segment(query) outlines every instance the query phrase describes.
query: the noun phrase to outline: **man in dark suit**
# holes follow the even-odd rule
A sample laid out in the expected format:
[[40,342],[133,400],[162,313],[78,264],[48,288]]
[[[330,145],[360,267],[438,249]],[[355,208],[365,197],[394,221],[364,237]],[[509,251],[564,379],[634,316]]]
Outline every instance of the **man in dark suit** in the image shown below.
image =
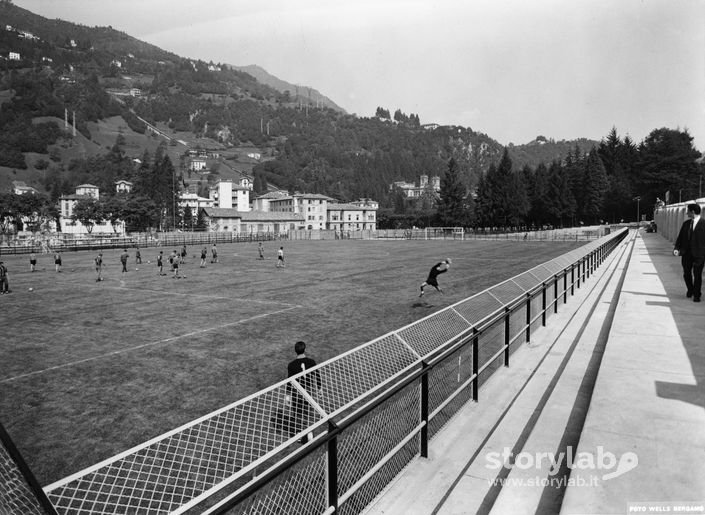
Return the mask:
[[687,288],[686,296],[697,302],[701,301],[702,272],[705,265],[705,221],[700,218],[701,208],[697,203],[687,205],[687,219],[683,224],[676,241],[673,253],[677,256],[681,256],[684,280]]

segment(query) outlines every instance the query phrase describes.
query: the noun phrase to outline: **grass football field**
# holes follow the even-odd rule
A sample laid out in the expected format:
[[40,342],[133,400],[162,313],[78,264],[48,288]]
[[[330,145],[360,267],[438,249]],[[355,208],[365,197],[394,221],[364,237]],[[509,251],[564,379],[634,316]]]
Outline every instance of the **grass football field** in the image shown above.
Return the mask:
[[[293,345],[298,339],[308,342],[307,354],[321,362],[454,303],[585,243],[577,242],[489,241],[337,241],[265,242],[265,260],[259,260],[256,243],[219,245],[219,263],[199,268],[200,248],[190,247],[186,263],[180,270],[186,277],[174,280],[165,258],[165,276],[158,276],[155,261],[160,249],[168,256],[173,248],[142,248],[142,265],[135,265],[134,249],[130,249],[129,273],[121,274],[120,250],[104,250],[104,282],[96,282],[93,260],[97,252],[63,252],[63,272],[56,273],[51,255],[38,255],[37,272],[30,272],[28,256],[1,256],[9,272],[11,295],[0,295],[0,419],[42,485],[46,485],[211,412],[285,378],[287,363],[294,358]],[[454,261],[449,272],[438,276],[444,296],[429,287],[421,300],[418,288],[433,264],[448,256]],[[287,268],[275,268],[277,248],[283,244]]]

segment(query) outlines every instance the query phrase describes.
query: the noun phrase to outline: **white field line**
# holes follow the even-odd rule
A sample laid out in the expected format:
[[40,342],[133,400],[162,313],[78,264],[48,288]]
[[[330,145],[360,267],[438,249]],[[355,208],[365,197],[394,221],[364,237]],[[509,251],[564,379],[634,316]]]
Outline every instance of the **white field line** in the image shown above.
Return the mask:
[[189,337],[224,328],[241,324],[301,307],[297,305],[293,305],[270,313],[265,313],[244,319],[208,328],[201,329],[184,334],[131,347],[122,349],[104,354],[54,366],[41,370],[31,372],[5,379],[0,380],[0,383],[6,383],[56,370],[70,367],[84,363],[117,355],[157,345],[173,343],[183,338]]

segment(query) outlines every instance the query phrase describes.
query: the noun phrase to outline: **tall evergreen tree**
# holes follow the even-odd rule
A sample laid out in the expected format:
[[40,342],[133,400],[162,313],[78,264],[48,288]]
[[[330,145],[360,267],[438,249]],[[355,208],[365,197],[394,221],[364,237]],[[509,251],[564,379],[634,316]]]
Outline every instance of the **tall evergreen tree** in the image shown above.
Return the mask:
[[583,186],[582,205],[581,214],[585,223],[592,224],[600,222],[602,215],[602,210],[605,198],[605,194],[609,186],[607,174],[604,166],[597,151],[594,148],[589,154],[585,162]]
[[494,175],[488,175],[488,179],[491,183],[493,193],[495,209],[495,220],[497,224],[503,227],[507,227],[518,224],[516,203],[519,196],[517,189],[517,182],[512,169],[512,162],[509,156],[508,149],[505,147],[502,157]]
[[493,162],[491,163],[488,170],[485,174],[480,174],[476,191],[475,214],[475,222],[477,226],[484,227],[490,227],[494,225],[494,214],[493,193],[488,176],[496,175],[496,168]]
[[440,224],[447,227],[456,226],[463,226],[467,225],[469,221],[468,212],[465,199],[466,195],[465,187],[461,181],[460,174],[455,158],[451,158],[448,163],[448,167],[441,180],[437,214]]
[[549,188],[549,177],[548,170],[544,163],[540,163],[537,167],[534,176],[534,182],[533,193],[531,201],[531,209],[530,216],[534,223],[539,228],[548,222],[549,218],[549,206],[551,202]]

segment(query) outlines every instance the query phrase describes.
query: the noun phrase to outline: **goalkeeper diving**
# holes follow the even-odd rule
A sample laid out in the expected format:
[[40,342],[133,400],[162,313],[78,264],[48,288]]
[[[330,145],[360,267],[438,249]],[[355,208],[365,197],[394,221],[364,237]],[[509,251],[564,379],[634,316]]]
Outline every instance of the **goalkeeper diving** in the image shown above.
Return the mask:
[[420,292],[419,297],[422,297],[424,294],[424,288],[427,286],[432,286],[439,292],[443,295],[443,292],[439,286],[437,279],[438,275],[439,275],[448,271],[451,265],[451,258],[446,258],[445,260],[440,262],[436,264],[432,267],[426,280],[420,286]]

